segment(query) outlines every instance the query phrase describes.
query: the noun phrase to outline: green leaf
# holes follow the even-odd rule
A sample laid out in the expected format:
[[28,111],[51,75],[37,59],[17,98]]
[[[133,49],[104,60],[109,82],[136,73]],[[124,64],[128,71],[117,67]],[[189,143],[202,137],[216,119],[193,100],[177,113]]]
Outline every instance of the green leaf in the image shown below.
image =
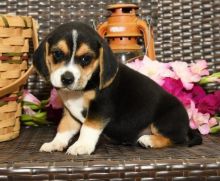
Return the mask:
[[48,104],[49,100],[42,100],[41,103],[41,108],[43,108]]
[[21,120],[22,121],[29,121],[33,120],[33,117],[29,115],[23,114],[23,116],[22,114],[20,118]]
[[36,118],[41,119],[46,117],[47,113],[45,112],[38,112],[33,116]]
[[23,103],[24,105],[29,107],[33,110],[38,110],[42,107],[41,106],[30,102],[23,101]]
[[6,53],[3,55],[10,56],[21,56],[23,54],[21,53]]
[[219,80],[220,76],[220,72],[215,72],[217,73],[214,73],[210,75],[202,77],[200,81],[199,80],[199,84],[206,84],[211,82],[215,82],[215,80],[212,80],[216,78],[217,79],[218,78]]
[[214,126],[216,127],[212,127],[210,131],[210,133],[214,133],[213,134],[220,132],[220,126]]
[[6,105],[7,103],[8,102],[0,101],[0,107]]
[[213,118],[216,118],[217,121],[220,122],[220,117],[217,116]]
[[37,127],[40,125],[38,125],[33,122],[24,122],[24,125],[28,126],[32,126]]

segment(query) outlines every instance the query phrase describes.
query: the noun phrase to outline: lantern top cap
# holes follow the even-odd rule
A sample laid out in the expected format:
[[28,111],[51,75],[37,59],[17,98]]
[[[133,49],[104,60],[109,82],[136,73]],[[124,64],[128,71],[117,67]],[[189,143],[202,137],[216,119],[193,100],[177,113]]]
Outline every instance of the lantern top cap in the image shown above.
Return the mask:
[[134,4],[126,4],[120,3],[122,4],[119,3],[117,4],[112,4],[107,6],[107,8],[108,10],[120,8],[131,8],[138,9],[138,6]]

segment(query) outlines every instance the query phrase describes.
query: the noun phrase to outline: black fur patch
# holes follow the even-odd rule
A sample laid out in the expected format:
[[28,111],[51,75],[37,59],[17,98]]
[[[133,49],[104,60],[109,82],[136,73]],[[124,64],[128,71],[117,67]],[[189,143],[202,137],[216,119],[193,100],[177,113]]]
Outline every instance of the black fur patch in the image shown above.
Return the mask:
[[118,62],[116,60],[112,51],[108,45],[106,41],[105,43],[104,39],[102,42],[103,52],[103,59],[102,61],[103,65],[101,65],[103,69],[102,71],[101,69],[102,73],[101,78],[100,77],[101,81],[101,83],[104,85],[101,85],[101,87],[105,85],[105,83],[107,83],[110,79],[114,77],[117,72],[118,66]]
[[46,54],[45,50],[46,44],[46,40],[44,40],[39,46],[35,52],[34,51],[33,58],[33,64],[36,69],[41,76],[42,74],[42,78],[43,77],[47,80],[49,80],[49,73],[46,63]]
[[88,110],[84,108],[82,112],[81,112],[84,118],[86,118]]

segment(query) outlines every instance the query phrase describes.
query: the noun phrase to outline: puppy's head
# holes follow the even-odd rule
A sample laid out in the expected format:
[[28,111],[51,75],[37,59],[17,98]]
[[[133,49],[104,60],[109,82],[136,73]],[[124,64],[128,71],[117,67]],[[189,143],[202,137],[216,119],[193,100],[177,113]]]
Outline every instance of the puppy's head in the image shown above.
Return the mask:
[[64,24],[60,26],[48,35],[41,43],[38,48],[35,52],[33,58],[33,63],[37,71],[47,80],[51,81],[52,85],[58,89],[79,90],[83,90],[96,87],[102,89],[110,85],[114,78],[117,72],[118,65],[111,50],[106,42],[99,36],[97,32],[87,25],[79,22],[71,22],[73,23]]

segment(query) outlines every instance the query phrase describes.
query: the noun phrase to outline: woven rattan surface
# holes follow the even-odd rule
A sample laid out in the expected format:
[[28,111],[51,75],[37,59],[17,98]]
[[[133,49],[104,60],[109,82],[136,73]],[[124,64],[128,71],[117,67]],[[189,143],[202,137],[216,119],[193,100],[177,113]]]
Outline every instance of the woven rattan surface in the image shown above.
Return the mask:
[[76,180],[74,179],[99,180],[109,179],[116,180],[135,180],[150,180],[154,177],[155,180],[220,180],[220,142],[219,135],[213,136],[205,136],[203,145],[190,148],[183,146],[178,146],[170,148],[158,149],[144,149],[139,146],[125,146],[112,144],[103,137],[101,139],[94,154],[87,156],[76,156],[66,155],[65,152],[45,153],[38,152],[41,144],[52,139],[55,133],[55,127],[45,127],[41,128],[29,128],[22,129],[20,136],[16,139],[8,142],[0,143],[0,179],[19,180],[58,179],[65,179]]
[[[170,61],[179,60],[188,62],[192,60],[201,59],[206,59],[209,63],[210,71],[215,72],[220,71],[220,0],[160,0],[79,0],[49,0],[1,0],[0,7],[0,13],[16,13],[19,15],[29,15],[38,20],[40,25],[39,34],[40,39],[44,38],[50,31],[62,23],[76,20],[83,21],[92,25],[94,20],[96,24],[105,20],[107,15],[106,6],[113,3],[120,2],[137,3],[140,7],[138,14],[141,18],[146,19],[147,15],[153,18],[156,54],[159,61]],[[30,90],[35,94],[43,97],[47,96],[50,89],[50,86],[37,76],[33,75],[29,78],[28,89]],[[207,87],[211,91],[219,88],[219,84],[211,84]]]

